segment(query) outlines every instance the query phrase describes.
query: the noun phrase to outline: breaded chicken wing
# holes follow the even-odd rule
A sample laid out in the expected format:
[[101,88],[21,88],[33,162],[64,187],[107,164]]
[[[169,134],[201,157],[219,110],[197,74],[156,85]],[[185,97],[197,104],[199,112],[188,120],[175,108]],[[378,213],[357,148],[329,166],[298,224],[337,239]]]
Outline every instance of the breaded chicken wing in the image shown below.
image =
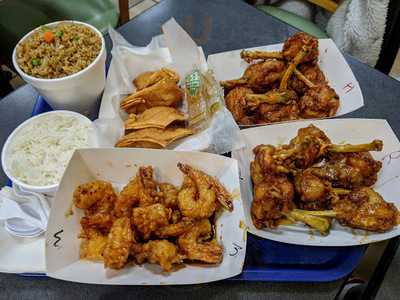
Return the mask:
[[123,218],[116,219],[113,224],[109,234],[108,235],[107,243],[105,247],[103,255],[104,259],[104,264],[106,268],[117,269],[121,269],[127,262],[130,251],[131,246],[133,242],[133,232],[132,232],[130,219],[127,217],[121,217]]
[[136,259],[139,264],[143,263],[146,261],[153,263],[159,264],[165,272],[171,272],[174,264],[178,264],[182,263],[182,256],[178,252],[177,247],[172,243],[166,240],[156,240],[154,241],[149,241],[143,245],[140,253],[136,255]]
[[169,220],[171,216],[172,211],[161,204],[154,204],[149,206],[143,207],[138,207],[133,209],[132,218],[132,224],[134,225],[138,232],[140,232],[145,240],[149,239],[152,233],[162,227],[169,225]]

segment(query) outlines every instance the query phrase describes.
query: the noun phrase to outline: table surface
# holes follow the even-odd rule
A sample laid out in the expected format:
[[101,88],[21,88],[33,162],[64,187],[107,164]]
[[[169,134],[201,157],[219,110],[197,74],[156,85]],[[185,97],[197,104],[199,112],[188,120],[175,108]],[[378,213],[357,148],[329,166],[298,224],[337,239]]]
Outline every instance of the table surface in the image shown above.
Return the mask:
[[[143,46],[149,43],[152,37],[161,33],[161,25],[171,17],[175,18],[203,49],[206,55],[219,52],[282,42],[296,30],[292,27],[262,13],[240,0],[188,0],[184,1],[172,0],[164,0],[159,4],[117,29],[133,45]],[[92,298],[101,299],[130,297],[160,299],[172,296],[176,299],[186,298],[189,292],[194,299],[237,299],[241,298],[296,299],[333,299],[338,291],[342,281],[320,284],[232,282],[225,281],[198,286],[174,287],[127,287],[86,285],[46,279],[38,279],[26,278],[15,275],[0,274],[0,298],[8,299],[16,297],[25,299],[48,298],[62,299],[67,298],[83,299]],[[358,110],[345,116],[347,117],[387,119],[398,137],[400,133],[400,119],[397,115],[398,99],[400,95],[400,83],[371,68],[350,56],[344,55],[359,82],[364,96],[365,106]],[[37,94],[30,85],[25,85],[0,101],[0,144],[4,144],[5,140],[15,127],[30,116]],[[2,169],[0,172],[0,183],[4,185],[6,178]],[[109,39],[107,41],[108,50],[111,46]]]

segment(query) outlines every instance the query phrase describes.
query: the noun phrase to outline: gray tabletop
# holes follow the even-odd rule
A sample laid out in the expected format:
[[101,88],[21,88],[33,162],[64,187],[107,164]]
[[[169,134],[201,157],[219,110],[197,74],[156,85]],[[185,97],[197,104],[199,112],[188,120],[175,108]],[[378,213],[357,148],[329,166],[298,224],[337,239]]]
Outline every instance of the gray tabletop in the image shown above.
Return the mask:
[[[188,0],[184,1],[172,0],[165,0],[118,29],[127,40],[136,45],[145,45],[150,42],[152,36],[160,34],[160,26],[171,17],[175,18],[203,48],[206,55],[217,52],[281,42],[297,30],[254,9],[240,0]],[[333,299],[340,288],[342,281],[315,284],[285,283],[261,283],[225,281],[199,286],[173,287],[126,287],[87,285],[58,281],[51,279],[38,279],[26,278],[16,275],[0,274],[0,299],[22,298],[27,299],[71,299],[101,299],[116,298],[161,299],[166,298],[183,299],[189,296],[195,299],[254,299]],[[346,55],[347,60],[360,84],[365,100],[365,107],[344,117],[382,118],[387,119],[396,133],[400,135],[400,119],[397,115],[398,99],[400,95],[400,83]],[[30,86],[26,85],[0,101],[0,141],[1,145],[15,127],[30,116],[37,94]],[[0,183],[4,184],[6,179],[1,169],[0,176]]]

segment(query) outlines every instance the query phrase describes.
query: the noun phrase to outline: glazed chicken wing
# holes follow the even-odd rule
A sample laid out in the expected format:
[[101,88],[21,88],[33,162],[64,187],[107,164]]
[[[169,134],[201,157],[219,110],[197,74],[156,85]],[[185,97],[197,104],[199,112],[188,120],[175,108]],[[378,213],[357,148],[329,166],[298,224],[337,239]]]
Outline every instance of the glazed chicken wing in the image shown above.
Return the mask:
[[376,161],[369,152],[351,152],[349,153],[330,153],[328,162],[321,167],[313,169],[313,174],[319,177],[330,181],[335,187],[352,188],[364,186],[371,186],[377,181],[377,175],[383,165],[380,161]]
[[247,105],[246,98],[245,98],[247,94],[252,94],[253,92],[250,88],[244,87],[236,87],[229,91],[225,98],[225,102],[228,109],[232,114],[233,117],[237,123],[241,124],[245,124],[245,122],[248,118],[247,117]]
[[295,70],[295,74],[292,78],[289,83],[289,87],[294,90],[302,96],[309,88],[304,80],[298,78],[299,74],[303,75],[308,81],[314,85],[321,85],[325,84],[326,80],[324,75],[317,63],[306,63],[299,66],[298,69],[299,73],[298,74]]
[[295,175],[295,186],[296,192],[298,196],[297,206],[302,209],[309,210],[322,210],[329,209],[331,205],[331,201],[337,200],[342,195],[347,195],[350,191],[345,189],[337,188],[332,187],[332,183],[313,174],[314,170],[319,168],[309,168]]
[[316,61],[318,58],[319,51],[318,50],[318,39],[304,32],[298,32],[290,37],[286,40],[283,46],[282,53],[285,59],[289,61],[293,60],[298,53],[305,47],[308,49],[307,54],[302,58],[301,63]]
[[268,173],[264,175],[264,180],[254,185],[253,198],[251,209],[251,214],[254,226],[259,229],[264,227],[273,228],[278,225],[278,221],[284,217],[283,213],[291,211],[294,206],[293,202],[294,194],[294,188],[285,175],[273,175]]
[[133,209],[132,218],[132,224],[134,225],[138,232],[140,232],[145,240],[149,239],[152,233],[162,227],[169,225],[169,220],[171,216],[171,210],[166,208],[161,204],[154,204],[149,206],[143,207],[137,207]]
[[302,118],[315,118],[330,117],[335,115],[339,107],[339,98],[334,89],[333,89],[326,84],[317,85],[307,90],[304,95],[300,99],[299,106],[300,108]]
[[306,211],[305,213],[313,215],[329,217],[335,217],[343,225],[353,228],[366,230],[376,232],[384,232],[389,230],[396,226],[400,223],[400,215],[398,210],[394,204],[386,202],[376,191],[368,187],[356,188],[343,199],[331,202],[333,210],[323,211]]
[[257,114],[257,124],[271,123],[276,122],[281,122],[291,120],[295,120],[299,118],[299,110],[298,106],[296,102],[292,102],[286,105],[274,104],[270,104],[264,103],[260,105]]
[[274,59],[269,59],[265,61],[252,64],[249,65],[244,72],[242,77],[238,79],[227,80],[225,81],[221,81],[221,85],[228,90],[238,86],[245,86],[249,88],[261,89],[275,82],[280,80],[285,70],[285,63],[282,61]]
[[140,264],[146,261],[153,263],[159,264],[163,270],[163,271],[167,272],[171,272],[174,264],[178,264],[182,263],[183,256],[179,254],[176,246],[172,243],[166,240],[157,240],[153,241],[150,241],[144,244],[142,247],[140,254],[136,255],[136,259],[138,262]]
[[117,269],[121,269],[127,262],[130,251],[131,245],[133,242],[133,233],[131,227],[130,219],[127,217],[121,217],[123,218],[116,219],[113,224],[109,234],[108,235],[107,243],[105,247],[103,255],[104,259],[104,264],[106,268]]
[[298,32],[287,39],[284,43],[283,47],[282,52],[276,51],[253,51],[243,50],[241,53],[241,58],[248,62],[255,60],[278,59],[285,59],[288,61],[292,61],[299,51],[300,52],[305,46],[309,49],[307,54],[299,63],[304,63],[314,61],[318,58],[318,39],[304,32]]
[[399,224],[400,218],[399,211],[393,203],[389,203],[384,200],[381,195],[380,195],[371,188],[363,187],[352,192],[343,200],[333,203],[333,208],[337,215],[337,217],[340,223],[346,226],[372,231],[383,232],[391,229],[395,226]]

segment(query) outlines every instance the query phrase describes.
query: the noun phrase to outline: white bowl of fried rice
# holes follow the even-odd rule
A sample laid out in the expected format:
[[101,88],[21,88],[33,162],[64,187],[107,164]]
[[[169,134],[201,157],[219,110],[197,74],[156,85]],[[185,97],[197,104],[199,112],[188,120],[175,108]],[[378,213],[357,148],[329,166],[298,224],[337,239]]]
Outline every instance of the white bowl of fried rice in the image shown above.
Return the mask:
[[27,34],[20,40],[14,49],[12,58],[14,66],[21,77],[38,91],[54,109],[60,109],[76,111],[87,115],[93,112],[105,85],[105,69],[106,51],[104,39],[101,33],[92,25],[77,21],[59,21],[40,26]]

